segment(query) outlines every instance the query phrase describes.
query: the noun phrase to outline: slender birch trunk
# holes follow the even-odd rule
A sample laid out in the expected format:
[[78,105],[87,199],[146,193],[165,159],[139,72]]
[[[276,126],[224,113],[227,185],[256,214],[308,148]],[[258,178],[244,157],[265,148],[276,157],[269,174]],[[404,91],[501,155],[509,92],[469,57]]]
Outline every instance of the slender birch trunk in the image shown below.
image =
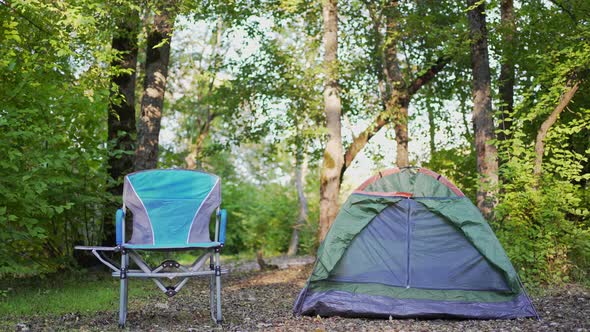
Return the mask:
[[[219,114],[211,110],[210,104],[205,107],[205,113],[202,119],[198,119],[197,131],[199,133],[194,143],[190,145],[190,153],[184,158],[188,169],[203,169],[202,160],[203,158],[202,153],[205,145],[205,141],[209,135],[211,127],[213,121]],[[212,68],[212,74],[208,86],[206,94],[199,98],[203,98],[207,95],[210,95],[214,90],[218,72],[221,64],[220,53],[221,52],[223,28],[223,20],[218,18],[215,32],[212,37],[210,45],[212,46],[212,53],[208,67],[208,68]]]
[[297,254],[300,242],[299,231],[307,222],[309,213],[308,204],[304,191],[304,184],[307,173],[307,156],[297,153],[296,156],[295,182],[298,196],[299,208],[299,212],[298,217],[293,229],[287,254],[289,256],[293,256]]
[[337,55],[338,49],[338,29],[337,0],[324,0],[322,4],[324,32],[323,41],[325,50],[324,61],[325,80],[324,85],[324,102],[328,140],[324,153],[320,179],[320,216],[318,234],[319,242],[323,241],[330,226],[337,215],[339,206],[338,202],[344,158],[341,131],[341,105],[338,68],[339,67]]

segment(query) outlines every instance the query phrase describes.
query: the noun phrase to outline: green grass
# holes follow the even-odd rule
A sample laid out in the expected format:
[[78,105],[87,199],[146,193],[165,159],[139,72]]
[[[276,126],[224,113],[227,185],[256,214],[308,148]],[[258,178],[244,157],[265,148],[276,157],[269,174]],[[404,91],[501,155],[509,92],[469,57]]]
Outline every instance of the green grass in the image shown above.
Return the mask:
[[[52,315],[62,315],[68,313],[87,313],[101,311],[109,311],[118,310],[119,292],[119,279],[111,277],[109,273],[83,272],[65,272],[59,275],[53,275],[42,278],[0,280],[0,317],[15,317],[37,315],[45,316]],[[129,297],[131,302],[144,300],[150,297],[162,295],[152,281],[143,279],[133,278],[129,281]],[[182,264],[191,264],[197,256],[193,253],[186,252],[172,256],[162,253],[153,254],[148,257],[148,261],[153,261],[154,265],[167,258],[174,258]],[[247,258],[253,259],[254,254],[244,255],[221,256],[223,262],[235,261]]]
[[[83,313],[118,309],[119,289],[119,280],[105,274],[93,281],[92,275],[81,277],[74,277],[70,276],[64,277],[54,276],[45,279],[21,281],[12,281],[10,287],[0,289],[0,317],[12,316],[49,315],[58,315],[75,312]],[[130,283],[130,301],[141,300],[158,291],[151,281],[132,279]]]

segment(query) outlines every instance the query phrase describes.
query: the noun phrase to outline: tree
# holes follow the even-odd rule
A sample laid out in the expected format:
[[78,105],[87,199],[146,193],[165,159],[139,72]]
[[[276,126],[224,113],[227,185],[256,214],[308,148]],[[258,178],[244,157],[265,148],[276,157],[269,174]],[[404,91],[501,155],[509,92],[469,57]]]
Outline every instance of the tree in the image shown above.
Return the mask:
[[[224,104],[229,99],[225,83],[218,78],[223,60],[223,54],[227,51],[222,42],[224,28],[222,20],[219,16],[207,44],[199,41],[203,46],[198,56],[200,61],[192,60],[193,55],[187,55],[191,58],[186,62],[178,62],[174,69],[182,80],[177,86],[188,85],[188,89],[180,87],[183,97],[179,100],[172,103],[171,108],[183,113],[181,124],[187,135],[180,135],[182,139],[186,141],[188,146],[188,153],[185,158],[187,169],[202,169],[206,142],[211,132],[214,120],[223,115],[227,108]],[[206,60],[207,53],[211,53]],[[179,58],[184,57],[179,54]]]
[[[345,155],[345,169],[350,166],[358,154],[375,134],[388,125],[393,124],[397,146],[396,159],[397,167],[409,166],[408,143],[408,110],[411,102],[421,91],[423,87],[433,82],[441,71],[447,68],[452,59],[453,49],[459,47],[451,41],[458,38],[461,30],[459,20],[456,14],[447,3],[430,2],[414,4],[392,1],[382,4],[376,2],[362,1],[368,17],[367,40],[364,44],[370,47],[367,51],[369,55],[366,60],[370,64],[368,73],[376,83],[374,90],[378,100],[372,111],[372,118],[365,130],[352,138],[351,144],[347,147]],[[429,30],[428,34],[421,33],[421,31]],[[356,13],[362,17],[364,12]]]
[[[374,2],[362,1],[369,16],[368,39],[362,46],[370,45],[369,53],[370,69],[368,75],[375,77],[377,83],[375,89],[379,100],[375,109],[371,109],[373,118],[362,132],[354,136],[344,151],[344,162],[340,164],[333,162],[334,167],[340,165],[338,181],[342,181],[344,173],[373,136],[390,123],[394,125],[397,148],[396,161],[397,167],[409,166],[408,143],[408,110],[411,98],[417,94],[423,86],[428,84],[444,69],[451,59],[449,55],[439,50],[451,47],[441,45],[445,40],[437,39],[438,35],[433,38],[416,34],[416,24],[423,19],[424,15],[430,15],[436,11],[438,4],[432,4],[415,6],[409,5],[400,10],[401,4],[397,0],[393,0],[381,5]],[[320,218],[320,236],[324,231],[321,227],[328,227],[331,222],[330,213],[322,208],[330,206],[336,210],[337,204],[329,205],[327,198],[319,210],[325,219]],[[417,45],[428,47],[416,52],[421,55],[415,57],[424,61],[420,64],[412,63],[407,54],[407,49],[416,40]],[[347,87],[354,91],[359,81],[366,80],[364,69],[360,64],[361,73],[355,72],[359,77],[350,77],[355,83],[348,83]],[[439,30],[440,35],[455,34],[453,26],[448,32],[441,26]],[[352,5],[352,15],[367,15],[363,12],[357,13],[359,6]],[[402,23],[412,27],[410,34],[406,32]],[[349,110],[353,106],[345,105]],[[403,56],[400,50],[403,46]],[[335,210],[332,215],[337,215]],[[358,109],[353,113],[359,113]]]
[[320,217],[318,235],[319,241],[323,240],[331,224],[337,215],[339,206],[338,199],[344,165],[344,161],[341,130],[341,114],[342,110],[338,79],[338,13],[337,0],[324,0],[322,9],[324,29],[323,40],[325,50],[324,57],[324,72],[325,76],[324,87],[324,102],[328,139],[324,153],[320,177]]
[[500,101],[500,116],[499,123],[498,140],[502,142],[510,139],[511,127],[512,122],[511,118],[514,114],[514,100],[515,68],[516,28],[513,0],[501,0],[501,5],[500,9],[501,17],[500,25],[502,36],[501,40],[502,46],[502,55],[500,67],[500,73],[498,85]]
[[108,63],[111,58],[107,41],[112,37],[113,22],[109,10],[89,1],[39,2],[1,0],[0,5],[0,98],[0,147],[2,154],[0,164],[0,278],[29,276],[58,271],[71,259],[74,244],[98,244],[103,233],[101,228],[107,189],[106,152],[105,146],[110,73]]
[[468,16],[470,31],[473,84],[473,119],[475,147],[477,158],[477,167],[480,178],[480,182],[476,197],[476,202],[478,207],[487,219],[491,219],[496,200],[494,195],[498,180],[498,172],[497,150],[492,141],[495,137],[491,98],[491,78],[489,60],[485,8],[485,2],[476,0],[468,0],[469,9]]
[[[527,282],[554,283],[568,282],[574,278],[587,278],[589,252],[588,213],[588,191],[590,142],[588,138],[590,123],[587,77],[590,66],[590,47],[587,21],[590,3],[582,0],[560,1],[533,0],[519,3],[517,7],[518,27],[517,33],[518,47],[514,53],[502,54],[497,63],[502,64],[506,55],[515,64],[514,105],[507,140],[498,142],[501,149],[501,184],[498,204],[495,209],[495,231],[515,266]],[[506,34],[502,22],[496,31]],[[494,49],[504,50],[504,45],[495,45]],[[498,137],[503,132],[499,121]]]
[[[362,133],[355,137],[345,153],[345,162],[342,173],[351,165],[356,156],[374,135],[388,124],[393,123],[395,130],[395,137],[397,145],[396,162],[397,167],[404,167],[409,165],[408,147],[408,110],[411,99],[421,88],[431,82],[440,71],[450,62],[450,56],[442,55],[412,78],[414,72],[410,70],[403,70],[404,66],[400,62],[399,45],[401,41],[399,4],[397,0],[393,0],[380,7],[374,2],[368,1],[364,2],[369,13],[372,25],[374,73],[378,81],[378,89],[381,100],[382,109]],[[409,67],[409,63],[405,65]]]
[[[290,10],[289,15],[277,18],[277,27],[270,41],[263,46],[264,58],[259,62],[268,64],[260,71],[260,75],[251,87],[266,81],[267,87],[258,86],[256,95],[270,98],[286,108],[284,112],[279,113],[277,118],[269,116],[274,112],[258,105],[257,113],[269,120],[264,127],[273,128],[268,134],[274,138],[269,143],[278,149],[285,149],[295,160],[293,171],[293,181],[297,190],[298,213],[293,222],[287,255],[295,255],[302,246],[306,248],[307,239],[302,239],[308,232],[313,222],[309,222],[310,208],[305,192],[309,161],[313,164],[321,157],[319,139],[323,133],[316,128],[325,120],[325,106],[318,93],[322,88],[322,82],[318,74],[322,72],[319,39],[321,27],[307,22],[317,22],[321,7],[317,5],[312,7],[304,6]],[[267,105],[269,101],[262,101],[259,105]],[[247,69],[241,72],[248,73]]]
[[135,92],[137,57],[138,50],[139,16],[137,9],[129,9],[119,17],[112,41],[112,48],[115,53],[111,65],[113,73],[111,80],[111,92],[109,101],[108,126],[109,152],[109,174],[115,182],[111,187],[111,194],[122,195],[122,187],[121,176],[131,172],[134,167],[134,143],[136,131],[135,110]]
[[165,2],[158,2],[153,24],[148,29],[145,70],[144,91],[141,103],[141,112],[139,120],[135,164],[135,169],[139,170],[156,168],[158,160],[159,136],[166,84],[168,76],[168,68],[170,56],[170,47],[175,17],[175,2],[170,3]]
[[[423,70],[416,73],[412,70],[403,70],[411,65],[407,64],[406,68],[400,62],[399,46],[401,42],[400,31],[401,12],[398,8],[398,1],[393,0],[380,6],[376,3],[367,1],[363,2],[368,12],[370,20],[370,39],[372,43],[371,61],[374,61],[372,74],[377,78],[377,89],[380,100],[380,106],[375,117],[359,135],[353,137],[352,141],[344,151],[344,162],[341,166],[339,180],[342,181],[343,174],[374,135],[390,123],[394,124],[397,146],[396,163],[398,167],[409,166],[408,145],[408,110],[411,98],[425,85],[429,83],[446,65],[450,60],[449,56],[442,55]],[[320,227],[331,222],[325,223],[320,222]]]
[[300,238],[300,228],[307,223],[308,219],[309,211],[307,199],[305,196],[304,187],[304,183],[307,172],[307,157],[301,153],[296,153],[295,172],[295,183],[297,192],[299,207],[299,211],[295,225],[294,225],[287,253],[288,256],[293,256],[297,254],[299,248]]
[[[134,156],[136,132],[135,91],[136,87],[136,73],[138,49],[139,13],[136,8],[127,8],[117,19],[116,26],[112,40],[113,59],[111,63],[112,76],[107,120],[108,146],[109,155],[108,162],[108,170],[110,178],[108,189],[113,196],[121,196],[123,191],[123,184],[122,177],[134,170]],[[103,242],[108,245],[114,243],[115,239],[114,227],[110,227],[113,215],[106,213],[105,218],[105,232]],[[109,207],[119,206],[120,202],[118,198],[115,204],[108,204]]]

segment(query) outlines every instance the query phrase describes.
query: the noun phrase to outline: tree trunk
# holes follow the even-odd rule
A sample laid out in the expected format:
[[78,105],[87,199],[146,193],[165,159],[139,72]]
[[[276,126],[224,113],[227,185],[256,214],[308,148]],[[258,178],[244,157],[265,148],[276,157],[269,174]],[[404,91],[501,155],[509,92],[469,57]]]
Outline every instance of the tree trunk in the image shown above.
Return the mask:
[[[428,114],[429,132],[429,140],[430,154],[431,158],[436,152],[435,135],[436,137],[436,126],[434,110],[429,104],[426,108]],[[429,100],[426,101],[429,102]]]
[[138,50],[137,46],[139,27],[139,15],[138,11],[132,11],[128,16],[119,21],[112,42],[112,48],[121,55],[110,64],[118,71],[111,79],[111,91],[109,103],[108,126],[109,152],[109,175],[116,181],[116,185],[110,188],[111,194],[122,195],[122,185],[121,176],[133,171],[134,160],[133,154],[119,152],[134,152],[134,141],[133,137],[136,133],[135,102],[136,67]]
[[395,137],[397,146],[396,159],[396,163],[398,167],[405,167],[409,165],[408,150],[408,111],[409,97],[407,91],[407,86],[399,64],[397,47],[399,31],[398,23],[395,17],[397,12],[398,0],[391,0],[384,10],[386,25],[385,34],[383,40],[383,47],[384,51],[383,62],[384,77],[386,81],[385,108],[386,113],[392,116],[394,121]]
[[[361,134],[353,138],[352,142],[346,150],[344,158],[345,163],[341,171],[341,175],[350,166],[358,154],[375,134],[382,128],[393,121],[395,125],[397,147],[398,151],[396,157],[398,166],[403,167],[409,165],[408,150],[408,109],[411,97],[423,87],[432,81],[436,76],[450,61],[449,56],[442,56],[423,73],[413,79],[403,76],[397,57],[397,46],[395,36],[399,28],[395,20],[395,12],[398,4],[398,0],[391,0],[387,7],[380,13],[373,1],[364,1],[372,21],[374,38],[377,45],[373,51],[376,59],[374,64],[375,74],[378,78],[378,88],[381,98],[383,109]],[[386,36],[382,35],[381,30],[383,15],[386,19]],[[406,81],[411,82],[406,85]]]
[[337,79],[337,13],[335,0],[324,0],[323,12],[324,16],[324,40],[325,50],[324,65],[327,73],[324,94],[329,141],[326,147],[321,175],[320,190],[320,217],[319,240],[323,240],[331,223],[335,218],[338,211],[338,194],[343,174],[361,150],[378,131],[393,120],[395,124],[396,138],[398,152],[396,158],[398,166],[403,167],[409,165],[408,150],[408,108],[411,97],[423,86],[429,83],[446,65],[451,59],[446,56],[441,57],[421,75],[412,79],[405,79],[401,71],[397,57],[397,46],[395,36],[399,28],[395,19],[395,12],[398,4],[398,0],[391,0],[385,12],[387,30],[385,38],[381,38],[382,15],[377,13],[377,9],[370,0],[365,3],[373,22],[373,28],[378,43],[383,43],[383,47],[375,47],[375,53],[381,52],[381,57],[377,62],[384,64],[375,72],[379,78],[379,88],[384,109],[362,133],[355,137],[342,158],[341,122],[340,117],[341,109]]
[[326,77],[324,84],[324,102],[328,140],[324,153],[320,179],[320,216],[318,234],[319,242],[323,241],[328,230],[337,215],[339,206],[338,199],[340,189],[341,177],[344,162],[341,129],[341,104],[338,77],[338,65],[337,53],[338,47],[337,0],[323,0],[322,4],[324,32],[323,41],[325,49],[324,60],[324,69]]
[[[198,120],[198,135],[194,144],[190,144],[190,153],[184,158],[188,169],[202,169],[202,161],[203,157],[201,154],[203,150],[206,138],[209,136],[212,122],[219,114],[211,111],[210,105],[206,105],[205,114],[203,121]],[[208,69],[212,68],[211,78],[208,85],[206,95],[200,96],[199,99],[205,98],[212,93],[215,87],[215,83],[221,62],[219,56],[223,31],[223,22],[220,16],[217,21],[216,31],[211,42],[213,49]],[[206,51],[203,47],[203,53]]]
[[465,106],[467,97],[463,98],[461,97],[459,101],[460,105],[459,109],[461,110],[462,116],[462,121],[465,132],[464,136],[467,141],[471,146],[473,142],[473,136],[471,132],[470,133],[470,128],[471,126],[467,118],[468,111],[467,110]]
[[114,181],[108,185],[108,191],[119,199],[107,205],[105,219],[103,243],[111,246],[115,241],[115,231],[112,225],[112,213],[120,204],[120,199],[123,189],[122,177],[134,170],[134,137],[136,132],[135,103],[136,71],[138,50],[139,14],[136,10],[131,10],[128,15],[118,20],[112,41],[112,50],[118,53],[117,58],[112,61],[111,66],[115,72],[111,78],[111,88],[107,120],[108,134],[108,149],[109,153],[108,166],[109,177]]
[[409,141],[408,134],[408,105],[406,104],[396,106],[397,112],[396,121],[394,126],[395,130],[395,138],[397,145],[396,159],[396,163],[397,167],[405,167],[409,166],[408,141]]
[[498,180],[497,148],[489,142],[494,139],[494,126],[491,99],[491,79],[488,52],[488,47],[485,8],[485,3],[478,0],[468,0],[468,4],[471,8],[468,13],[468,17],[470,29],[472,70],[473,80],[473,121],[478,173],[480,177],[480,182],[477,194],[477,206],[488,220],[493,217],[493,210],[496,204],[495,192]]
[[499,81],[500,113],[498,139],[500,141],[505,141],[510,139],[511,135],[510,131],[512,122],[511,118],[513,115],[515,75],[514,55],[515,45],[515,35],[516,31],[513,4],[513,0],[502,0],[501,5],[502,48],[502,55]]
[[287,255],[289,256],[293,256],[297,254],[299,246],[299,229],[308,222],[308,204],[304,192],[304,183],[307,171],[307,158],[299,153],[296,153],[296,160],[295,179],[298,196],[299,206],[299,215],[293,229]]
[[542,163],[544,152],[544,140],[550,128],[557,120],[560,114],[567,106],[580,86],[578,81],[573,85],[572,82],[568,82],[567,86],[567,90],[561,97],[559,103],[546,120],[542,124],[537,133],[535,144],[535,153],[534,174],[538,182],[542,171]]
[[186,165],[187,169],[202,169],[202,159],[201,152],[202,152],[205,140],[209,133],[209,124],[206,124],[204,128],[200,128],[199,135],[198,135],[195,143],[191,146],[191,150],[189,154],[185,158]]
[[141,112],[138,130],[138,141],[136,151],[135,169],[138,170],[157,168],[159,136],[160,127],[166,84],[168,73],[168,67],[170,55],[170,45],[172,34],[174,20],[174,16],[165,5],[163,8],[159,8],[159,13],[155,15],[153,26],[148,30],[146,56],[144,89],[144,93],[141,102]]
[[[342,175],[346,169],[350,166],[357,155],[368,142],[379,130],[392,121],[391,113],[396,114],[393,110],[397,108],[402,110],[400,112],[405,113],[406,122],[405,126],[400,126],[400,131],[405,131],[398,135],[396,130],[396,140],[405,136],[406,143],[405,146],[405,153],[396,155],[396,160],[403,156],[404,159],[398,160],[398,165],[408,165],[407,151],[407,112],[409,103],[411,96],[432,80],[446,65],[451,60],[447,57],[441,57],[424,73],[420,76],[416,77],[403,94],[408,97],[400,98],[399,95],[389,98],[387,94],[382,94],[384,109],[363,132],[353,138],[352,142],[346,150],[344,159],[345,163],[341,170]],[[398,144],[398,150],[400,146],[404,147],[404,144]],[[380,86],[387,84],[380,82]]]

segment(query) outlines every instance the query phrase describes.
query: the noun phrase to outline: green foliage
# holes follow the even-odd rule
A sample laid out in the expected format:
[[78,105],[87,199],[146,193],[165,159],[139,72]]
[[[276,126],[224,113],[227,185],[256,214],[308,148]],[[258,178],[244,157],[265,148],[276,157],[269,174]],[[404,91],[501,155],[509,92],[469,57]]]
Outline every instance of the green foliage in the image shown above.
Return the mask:
[[437,172],[444,175],[453,183],[468,197],[473,201],[475,201],[477,186],[476,158],[471,148],[467,147],[460,147],[437,151],[431,154],[430,161],[424,164],[424,166]]
[[[216,173],[221,175],[223,179],[222,189],[223,193],[223,200],[222,207],[228,210],[227,239],[224,253],[231,254],[253,253],[261,249],[268,254],[286,253],[292,231],[298,216],[299,204],[295,185],[288,175],[294,171],[289,162],[290,157],[286,153],[273,154],[266,154],[257,146],[248,145],[241,148],[241,156],[253,153],[258,157],[246,160],[248,170],[241,174],[233,167],[238,160],[226,153],[221,153],[217,156],[212,156],[211,164]],[[300,229],[300,253],[314,254],[315,249],[315,241],[319,203],[317,196],[318,183],[315,176],[310,174],[305,194],[310,204],[310,211],[309,222]]]
[[[587,1],[572,1],[577,13],[567,11],[565,7],[555,7],[556,2],[531,1],[526,3],[517,11],[518,41],[520,49],[515,51],[513,60],[520,69],[517,73],[515,112],[511,116],[514,125],[508,133],[513,138],[505,142],[498,142],[500,155],[504,161],[500,170],[504,180],[500,188],[499,204],[496,211],[497,220],[494,224],[498,235],[519,273],[528,283],[561,283],[571,281],[588,281],[590,268],[590,220],[588,192],[590,176],[588,157],[590,150],[590,119],[587,78],[590,61],[587,20],[576,14],[590,10]],[[573,99],[550,130],[544,140],[545,147],[541,178],[533,177],[534,146],[539,127],[556,107],[568,85],[580,81],[580,87]]]
[[[258,186],[246,183],[241,183],[237,185],[224,186],[224,200],[230,203],[223,206],[228,209],[228,237],[226,249],[228,253],[263,251],[270,254],[286,253],[292,230],[298,215],[298,206],[296,190],[293,184],[283,184],[271,183]],[[315,247],[315,236],[317,224],[311,222],[300,229],[300,253],[313,254]],[[317,221],[317,204],[309,210],[316,212],[308,219]]]
[[500,203],[496,209],[497,221],[493,225],[510,258],[524,280],[530,283],[561,283],[571,281],[573,276],[578,280],[584,280],[590,270],[590,228],[587,221],[589,214],[588,207],[580,197],[581,188],[550,174],[546,175],[537,189],[534,177],[529,176],[532,172],[532,163],[524,163],[520,160],[515,159],[507,163],[505,171],[510,182],[504,186],[504,192],[500,198]]
[[[183,155],[192,153],[197,161],[197,166],[221,176],[223,180],[223,206],[229,213],[226,253],[254,252],[260,250],[273,254],[286,252],[292,230],[298,216],[299,204],[293,177],[294,173],[293,158],[302,161],[304,154],[315,162],[322,146],[317,142],[322,132],[318,127],[323,115],[321,107],[321,80],[319,76],[319,48],[317,16],[320,8],[318,2],[309,8],[304,2],[282,3],[263,2],[257,8],[262,16],[248,18],[254,8],[238,8],[240,12],[226,13],[227,8],[206,6],[205,10],[215,10],[219,15],[195,16],[194,24],[206,26],[202,38],[195,39],[191,36],[176,41],[182,48],[174,54],[172,68],[171,90],[174,95],[169,104],[172,114],[168,117],[175,120],[176,146],[164,149],[165,166],[183,166]],[[312,193],[310,222],[300,229],[301,252],[312,251],[315,243],[315,219],[317,215],[317,203]],[[243,55],[251,50],[235,43],[243,31],[247,33],[252,42],[259,45],[251,55]],[[268,19],[271,24],[257,24],[264,19]],[[186,49],[197,50],[187,53]]]
[[[276,183],[264,184],[260,186],[244,183],[232,188],[225,187],[226,200],[240,204],[233,206],[228,206],[230,214],[239,225],[240,229],[235,235],[240,235],[241,248],[252,250],[264,249],[262,250],[275,253],[286,252],[291,232],[291,226],[297,217],[297,197],[293,185],[289,188]],[[228,246],[232,243],[228,240]]]
[[[319,204],[317,165],[325,140],[323,105],[321,2],[295,0],[276,1],[179,3],[180,18],[174,36],[164,127],[175,134],[174,144],[161,148],[161,167],[183,167],[188,153],[192,153],[200,167],[223,177],[223,206],[229,213],[226,253],[241,254],[263,250],[269,254],[286,252],[299,204],[293,179],[294,165],[309,159],[311,171],[304,186],[310,209],[309,222],[301,228],[301,252],[314,253]],[[139,2],[120,0],[107,4],[93,0],[39,1],[17,0],[0,2],[0,226],[0,278],[48,273],[70,265],[74,243],[98,244],[102,239],[105,202],[118,199],[105,193],[110,180],[105,169],[107,157],[122,151],[107,151],[106,124],[110,74],[117,70],[108,66],[114,55],[109,47],[116,19],[131,8],[141,11]],[[518,48],[508,53],[516,67],[515,104],[510,141],[497,142],[503,160],[499,204],[493,224],[514,264],[529,283],[554,283],[588,278],[589,255],[590,107],[587,78],[590,59],[588,20],[589,1],[571,0],[575,13],[550,1],[534,0],[523,2],[516,10]],[[436,78],[412,97],[410,123],[411,140],[416,142],[427,136],[417,132],[429,126],[430,149],[419,153],[426,166],[447,176],[473,200],[477,185],[476,163],[469,120],[471,90],[470,65],[464,3],[457,0],[401,2],[394,9],[377,2],[353,1],[339,4],[339,65],[345,143],[383,108],[381,93],[394,87],[378,87],[382,72],[383,25],[375,31],[374,23],[393,17],[400,69],[407,84],[422,74],[440,58],[451,59]],[[570,79],[581,81],[579,92],[546,136],[542,179],[532,178],[533,146],[538,128],[551,112]],[[494,67],[505,54],[500,33],[507,30],[488,14],[492,63]],[[180,35],[183,25],[201,25],[200,35]],[[0,289],[0,299],[11,296]],[[370,15],[384,15],[375,22]]]
[[103,162],[106,151],[101,148],[106,138],[105,124],[108,93],[107,81],[101,75],[99,63],[107,58],[106,52],[97,47],[105,32],[99,27],[107,22],[105,8],[94,3],[82,1],[72,4],[65,2],[47,4],[39,2],[11,1],[9,5],[0,4],[0,101],[0,149],[2,153],[0,160],[0,277],[30,275],[54,271],[68,265],[74,244],[78,242],[98,243],[102,222],[101,207],[106,197],[105,191],[106,177]]

